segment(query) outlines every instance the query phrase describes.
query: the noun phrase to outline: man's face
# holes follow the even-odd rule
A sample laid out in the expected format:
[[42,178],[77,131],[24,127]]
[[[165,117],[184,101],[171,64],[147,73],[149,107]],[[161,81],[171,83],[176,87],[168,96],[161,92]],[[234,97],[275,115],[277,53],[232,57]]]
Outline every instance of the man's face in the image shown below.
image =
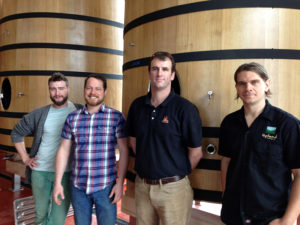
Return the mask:
[[242,99],[244,105],[255,105],[256,103],[260,103],[265,100],[265,93],[269,90],[270,80],[264,81],[257,73],[250,71],[241,71],[237,76],[237,81],[235,86],[237,91],[238,96]]
[[160,89],[164,89],[169,88],[171,87],[171,83],[175,76],[175,72],[172,72],[172,63],[170,59],[168,58],[164,59],[166,60],[161,60],[157,58],[154,58],[151,62],[150,70],[148,74],[149,74],[149,78],[151,82],[151,88]]
[[64,105],[67,101],[68,99],[69,87],[67,86],[65,81],[52,81],[54,82],[50,82],[49,86],[49,90],[50,98],[54,104],[54,105],[59,106],[60,106]]
[[84,90],[84,94],[85,100],[87,105],[92,106],[98,106],[102,104],[104,100],[106,94],[106,90],[104,90],[103,84],[102,80],[100,80],[92,77],[88,79]]

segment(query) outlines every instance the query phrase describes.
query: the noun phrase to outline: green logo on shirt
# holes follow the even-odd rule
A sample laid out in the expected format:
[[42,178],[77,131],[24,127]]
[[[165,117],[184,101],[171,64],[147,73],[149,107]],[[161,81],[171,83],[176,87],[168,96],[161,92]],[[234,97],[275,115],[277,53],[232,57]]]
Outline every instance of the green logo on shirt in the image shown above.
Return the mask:
[[276,128],[277,127],[267,126],[265,131],[266,132],[262,134],[262,136],[263,138],[268,139],[274,141],[277,139]]
[[266,131],[264,131],[268,134],[272,134],[275,135],[276,133],[276,127],[267,126]]

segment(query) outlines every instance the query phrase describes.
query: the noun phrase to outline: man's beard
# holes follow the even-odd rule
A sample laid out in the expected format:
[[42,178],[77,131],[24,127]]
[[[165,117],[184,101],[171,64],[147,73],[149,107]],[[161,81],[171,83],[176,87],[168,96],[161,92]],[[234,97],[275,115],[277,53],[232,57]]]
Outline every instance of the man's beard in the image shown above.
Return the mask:
[[102,104],[104,100],[105,99],[102,99],[98,98],[96,102],[92,101],[93,100],[89,101],[89,99],[85,98],[86,104],[92,106],[98,106]]
[[68,95],[64,97],[62,101],[56,101],[51,95],[50,98],[55,105],[60,106],[64,105],[67,101],[68,99]]

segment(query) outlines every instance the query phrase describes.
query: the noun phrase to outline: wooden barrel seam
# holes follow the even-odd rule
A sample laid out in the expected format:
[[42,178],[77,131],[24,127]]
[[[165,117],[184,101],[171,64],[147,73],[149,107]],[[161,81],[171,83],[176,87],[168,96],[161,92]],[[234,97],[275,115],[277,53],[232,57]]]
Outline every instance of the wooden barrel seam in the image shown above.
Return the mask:
[[[228,50],[224,50],[202,51],[192,52],[178,53],[172,54],[177,64],[178,63],[182,62],[201,61],[215,60],[238,59],[300,59],[300,50],[284,49],[230,49]],[[150,58],[146,57],[147,58],[142,58],[128,62],[123,64],[123,72],[129,69],[138,67],[147,66]]]
[[0,128],[0,134],[10,135],[12,130],[10,129],[8,129]]
[[279,0],[268,0],[262,1],[258,0],[248,1],[244,1],[227,0],[223,1],[210,1],[200,2],[185,4],[167,8],[150,13],[142,16],[130,22],[125,26],[124,31],[124,35],[130,30],[136,27],[152,21],[178,15],[191,13],[196,12],[222,9],[243,8],[258,7],[279,8],[300,9],[299,3],[292,0],[288,0],[283,2]]
[[22,112],[24,113],[20,112],[14,112],[0,111],[0,117],[4,117],[15,118],[21,118],[25,115],[28,113]]
[[29,13],[22,13],[10,15],[0,19],[0,24],[4,23],[5,22],[18,19],[31,18],[55,18],[68,19],[79,20],[104,24],[117,27],[120,28],[124,28],[124,24],[114,21],[106,19],[95,17],[88,16],[75,14],[62,13],[46,12],[33,12]]
[[[9,71],[1,71],[0,73],[0,77],[9,76],[50,76],[55,72],[60,72],[64,74],[65,76],[70,77],[86,77],[90,74],[95,72],[89,72],[69,71],[65,71],[61,70],[57,71],[51,70],[11,70]],[[97,73],[103,76],[108,79],[114,79],[121,80],[123,79],[123,75],[119,74],[98,73]]]
[[3,51],[8,50],[28,48],[49,48],[62,49],[75,50],[86,51],[97,52],[106,53],[110,54],[123,56],[123,51],[118,50],[114,49],[99,47],[83,45],[68,44],[56,43],[16,43],[18,44],[14,44],[4,45],[0,47],[0,52]]

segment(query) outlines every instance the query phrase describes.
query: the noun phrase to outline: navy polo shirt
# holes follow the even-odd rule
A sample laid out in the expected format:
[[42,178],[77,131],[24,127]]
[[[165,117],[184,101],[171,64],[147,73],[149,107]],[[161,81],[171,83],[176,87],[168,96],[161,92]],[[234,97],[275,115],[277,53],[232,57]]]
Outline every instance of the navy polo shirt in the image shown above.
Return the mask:
[[223,199],[223,205],[221,215],[223,222],[230,224],[245,224],[246,219],[256,225],[261,224],[266,224],[273,219],[281,217],[284,213],[288,203],[290,190],[292,182],[291,173],[291,169],[300,168],[300,129],[299,120],[290,114],[278,108],[271,106],[267,100],[266,105],[264,110],[255,120],[249,128],[246,122],[243,108],[226,116],[221,125],[219,145],[219,154],[223,156],[231,158],[227,173],[226,182],[226,187]]
[[129,111],[126,126],[126,130],[128,135],[136,138],[136,154],[135,169],[141,178],[152,179],[158,179],[177,175],[184,176],[191,173],[191,167],[188,155],[188,147],[196,148],[201,146],[202,142],[202,136],[201,121],[198,110],[192,103],[172,92],[165,101],[156,108],[151,105],[151,94],[137,98],[131,105]]

